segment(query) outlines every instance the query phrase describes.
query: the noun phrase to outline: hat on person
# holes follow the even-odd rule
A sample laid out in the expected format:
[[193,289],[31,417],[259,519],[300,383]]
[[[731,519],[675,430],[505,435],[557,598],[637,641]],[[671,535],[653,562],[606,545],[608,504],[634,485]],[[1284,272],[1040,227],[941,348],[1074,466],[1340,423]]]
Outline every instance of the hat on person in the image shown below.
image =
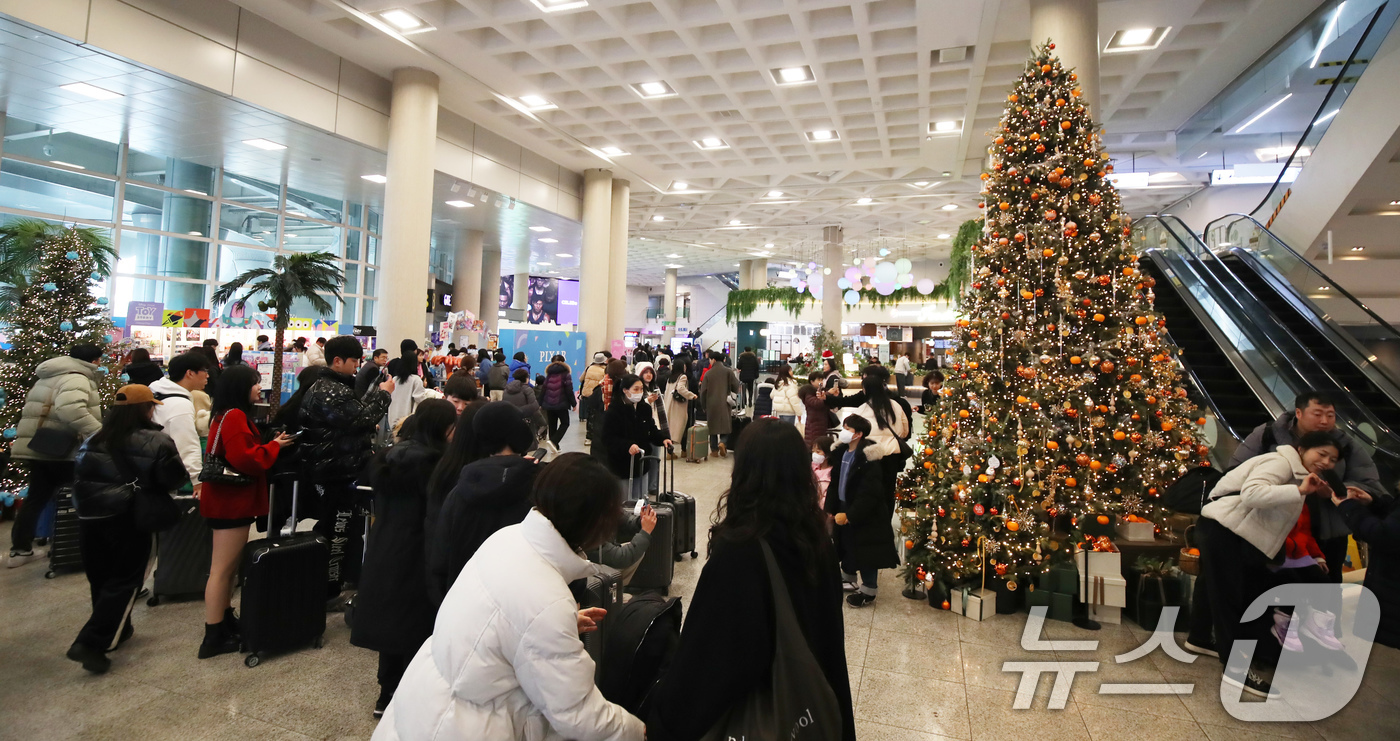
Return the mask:
[[114,405],[118,406],[151,403],[163,406],[163,402],[155,398],[154,394],[148,386],[141,384],[129,384],[120,388],[116,393]]
[[834,359],[834,353],[829,349],[823,351],[821,357],[824,359]]
[[592,358],[593,362],[600,364],[605,362],[606,358],[603,352],[599,351],[594,353]]
[[516,455],[524,455],[534,451],[534,437],[523,418],[519,407],[507,401],[497,401],[486,404],[478,411],[472,422],[475,442],[479,449],[495,451],[507,445]]

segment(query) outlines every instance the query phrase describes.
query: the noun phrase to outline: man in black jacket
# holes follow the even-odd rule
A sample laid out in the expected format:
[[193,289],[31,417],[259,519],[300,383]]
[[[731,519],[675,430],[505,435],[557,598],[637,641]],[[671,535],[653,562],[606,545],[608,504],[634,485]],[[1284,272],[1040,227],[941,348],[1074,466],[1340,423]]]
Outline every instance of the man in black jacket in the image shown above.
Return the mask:
[[743,389],[741,402],[741,406],[747,407],[752,404],[754,392],[754,384],[760,373],[760,362],[752,347],[746,347],[737,359],[736,368]]
[[305,479],[315,485],[320,500],[319,517],[314,529],[328,539],[331,551],[327,585],[328,599],[337,596],[359,567],[362,528],[355,525],[355,482],[371,455],[376,429],[388,410],[394,385],[392,377],[358,397],[354,392],[355,376],[363,355],[363,348],[353,336],[338,336],[325,343],[326,367],[303,399],[300,415]]
[[373,351],[370,362],[362,364],[355,375],[355,397],[363,397],[371,386],[383,381],[387,377],[385,369],[389,360],[388,351],[382,347]]

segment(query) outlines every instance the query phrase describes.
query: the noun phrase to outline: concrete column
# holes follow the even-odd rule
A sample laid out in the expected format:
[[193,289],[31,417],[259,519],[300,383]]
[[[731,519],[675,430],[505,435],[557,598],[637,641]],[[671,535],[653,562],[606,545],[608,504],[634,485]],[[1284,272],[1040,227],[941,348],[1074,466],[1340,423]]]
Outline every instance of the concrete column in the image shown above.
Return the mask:
[[[518,272],[514,274],[513,280],[512,309],[524,310],[528,309],[527,301],[528,295],[528,288],[529,272]],[[517,262],[517,268],[523,266],[528,267],[528,261],[526,262]]]
[[610,244],[608,262],[608,282],[607,337],[608,341],[624,338],[627,293],[627,275],[628,231],[630,215],[630,181],[614,179],[611,185]]
[[751,261],[751,269],[750,286],[755,289],[760,289],[768,287],[768,259],[755,259]]
[[609,348],[608,319],[609,265],[611,241],[611,224],[612,172],[599,169],[589,169],[584,172],[583,221],[582,252],[580,256],[579,315],[579,330],[586,334],[587,354]]
[[454,257],[452,310],[456,311],[469,310],[480,319],[482,288],[483,232],[476,230],[465,230],[458,240]]
[[753,260],[742,260],[739,267],[738,276],[739,290],[749,290],[754,287],[752,281],[752,274]]
[[[480,278],[480,308],[479,317],[484,323],[486,333],[494,333],[498,331],[499,319],[500,277],[501,253],[498,249],[483,250]],[[483,336],[483,342],[478,346],[485,347]]]
[[394,71],[393,81],[386,176],[382,255],[379,282],[379,306],[376,325],[382,346],[393,347],[404,338],[422,341],[426,334],[423,273],[429,268],[433,197],[434,162],[438,105],[438,77],[432,72],[415,68],[402,68]]
[[841,323],[843,312],[843,293],[837,284],[843,273],[842,263],[843,255],[843,229],[838,226],[829,226],[824,228],[824,242],[821,311],[822,323],[829,330],[842,334]]
[[1083,91],[1082,97],[1091,115],[1100,120],[1099,75],[1098,0],[1030,0],[1030,35],[1032,48],[1049,40],[1056,44],[1054,51],[1066,68],[1072,68]]
[[[663,323],[667,321],[676,322],[678,318],[676,300],[678,273],[678,268],[667,268],[665,275],[662,300],[662,317]],[[662,337],[663,343],[668,349],[671,341],[675,334],[675,324],[663,328]]]

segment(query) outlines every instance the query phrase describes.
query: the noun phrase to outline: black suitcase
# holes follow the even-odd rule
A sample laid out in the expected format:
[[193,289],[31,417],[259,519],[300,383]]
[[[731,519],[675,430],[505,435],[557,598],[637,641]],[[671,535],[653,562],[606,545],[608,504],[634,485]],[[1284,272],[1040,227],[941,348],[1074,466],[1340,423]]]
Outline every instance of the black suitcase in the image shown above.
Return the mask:
[[674,561],[680,561],[687,552],[693,558],[699,557],[696,548],[696,503],[694,498],[675,490],[675,464],[671,461],[669,480],[666,476],[666,460],[662,461],[662,480],[667,489],[658,495],[658,501],[671,505],[675,515],[673,546]]
[[175,496],[175,500],[181,510],[181,518],[171,530],[157,534],[157,560],[151,596],[147,600],[148,606],[157,606],[163,597],[183,597],[202,596],[207,582],[212,558],[212,533],[202,517],[198,499],[193,496]]
[[[301,534],[269,528],[267,539],[251,542],[245,550],[242,573],[244,578],[239,623],[242,636],[242,651],[249,654],[245,659],[245,666],[256,667],[267,652],[281,652],[312,645],[320,649],[326,627],[326,604],[325,591],[329,562],[329,545],[323,536],[307,533]],[[292,479],[293,519],[297,510],[299,483]],[[269,483],[269,499],[273,499],[276,483]]]
[[737,444],[742,433],[752,421],[752,418],[747,415],[741,414],[731,416],[731,432],[727,438],[727,449],[731,452],[737,451]]
[[79,525],[77,511],[73,503],[71,486],[64,485],[55,494],[56,507],[49,553],[49,567],[44,577],[52,579],[61,573],[83,570],[83,561],[79,541]]
[[[647,500],[657,514],[657,523],[651,535],[651,544],[643,556],[626,588],[629,593],[653,591],[664,595],[668,593],[674,571],[674,545],[676,518],[672,505],[663,502]],[[629,474],[629,492],[631,484],[631,476],[635,471],[638,456],[634,456]],[[638,501],[630,500],[623,505],[629,511],[634,510]],[[654,456],[640,456],[641,461]]]
[[[570,588],[574,595],[580,609],[598,607],[606,609],[610,616],[623,601],[621,573],[616,569],[602,565],[597,565],[598,573],[571,583]],[[605,618],[599,625],[598,630],[580,635],[587,652],[595,662],[595,683],[600,683],[604,674],[603,649],[607,638],[610,621]]]

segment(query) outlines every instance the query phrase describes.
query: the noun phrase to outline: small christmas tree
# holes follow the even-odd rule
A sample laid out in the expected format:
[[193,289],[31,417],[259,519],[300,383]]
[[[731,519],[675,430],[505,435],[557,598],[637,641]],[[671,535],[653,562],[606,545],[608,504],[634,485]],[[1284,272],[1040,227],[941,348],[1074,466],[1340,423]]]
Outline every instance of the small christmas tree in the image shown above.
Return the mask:
[[956,347],[939,410],[916,445],[915,474],[904,479],[916,502],[902,523],[910,578],[956,582],[983,571],[1015,581],[1041,571],[1052,557],[1063,557],[1062,537],[1052,537],[1057,523],[1074,530],[1071,543],[1088,534],[1107,533],[1114,516],[1161,516],[1155,498],[1183,469],[1207,457],[1173,358],[1178,353],[1161,330],[1166,321],[1152,311],[1152,280],[1138,273],[1118,195],[1106,177],[1112,169],[1071,71],[1062,67],[1048,42],[1036,50],[1012,93],[990,150],[992,172],[983,174],[986,217],[982,238],[972,250],[971,282],[955,331]]
[[[0,393],[4,402],[0,409],[0,450],[9,453],[27,394],[35,382],[34,369],[45,360],[67,353],[74,344],[88,343],[107,350],[100,365],[102,399],[111,399],[120,382],[114,370],[120,359],[112,352],[113,328],[105,307],[108,299],[93,296],[93,286],[104,277],[113,251],[102,235],[86,228],[52,228],[39,234],[33,244],[16,246],[29,254],[5,254],[8,264],[27,263],[34,265],[30,271],[6,275],[6,281],[18,292],[13,310],[4,318],[9,347],[0,349]],[[0,491],[17,492],[22,486],[24,477],[11,464],[0,483]]]

